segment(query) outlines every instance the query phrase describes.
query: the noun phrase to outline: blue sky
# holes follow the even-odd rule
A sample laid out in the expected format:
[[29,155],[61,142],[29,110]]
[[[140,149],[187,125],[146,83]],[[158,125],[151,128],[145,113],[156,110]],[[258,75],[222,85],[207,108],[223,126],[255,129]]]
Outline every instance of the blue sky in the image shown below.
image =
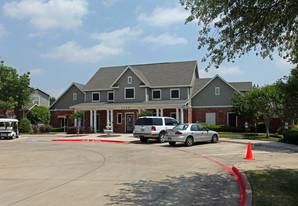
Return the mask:
[[129,0],[6,0],[0,0],[0,58],[5,61],[5,65],[16,68],[20,74],[30,71],[31,86],[40,88],[56,98],[73,82],[86,83],[100,67],[180,61],[197,60],[199,69],[200,77],[211,77],[218,74],[228,81],[251,81],[255,84],[263,85],[273,83],[284,75],[288,75],[292,66],[284,60],[276,55],[273,61],[256,56],[250,53],[232,63],[225,63],[218,69],[210,69],[208,73],[204,72],[205,65],[200,62],[206,51],[197,49],[197,43],[198,26],[195,22],[184,24],[185,18],[189,15],[181,6],[178,0],[153,0],[147,1]]

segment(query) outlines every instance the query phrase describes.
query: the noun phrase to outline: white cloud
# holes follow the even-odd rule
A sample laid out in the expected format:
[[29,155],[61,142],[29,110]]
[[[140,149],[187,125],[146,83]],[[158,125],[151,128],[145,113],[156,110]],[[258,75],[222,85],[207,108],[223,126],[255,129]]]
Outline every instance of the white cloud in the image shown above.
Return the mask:
[[16,2],[16,1],[5,3],[3,7],[4,13],[8,16],[12,18],[18,19],[22,19],[29,18],[32,25],[37,28],[42,30],[46,30],[56,28],[70,29],[78,27],[82,25],[82,17],[88,13],[88,2],[85,0],[21,0],[20,2]]
[[118,2],[122,0],[105,0],[102,2],[104,6],[109,7]]
[[186,44],[188,43],[186,39],[181,37],[177,37],[176,35],[172,36],[166,33],[164,34],[162,34],[156,37],[150,36],[145,37],[144,40],[144,41],[158,44],[162,46],[172,45],[181,44]]
[[275,60],[275,63],[274,63],[277,68],[283,70],[291,70],[294,66],[294,65],[287,61],[289,60],[285,59],[281,58],[283,57],[276,57],[277,60]]
[[149,14],[145,13],[140,14],[137,18],[138,21],[146,23],[152,26],[162,27],[164,26],[168,26],[175,23],[179,23],[184,24],[185,20],[189,15],[189,13],[185,10],[184,10],[182,6],[178,5],[177,7],[173,8],[167,8],[159,7],[155,8],[153,12]]
[[33,76],[38,76],[43,74],[44,73],[44,69],[41,69],[40,68],[36,69],[30,70],[30,74]]
[[209,69],[207,73],[204,69],[200,70],[199,69],[199,74],[201,78],[211,78],[217,74],[223,77],[235,76],[244,74],[244,73],[238,66],[234,66],[228,67],[220,66],[220,68],[216,69]]
[[0,37],[3,36],[9,35],[8,34],[8,33],[5,28],[4,28],[2,24],[0,24]]
[[128,27],[123,29],[117,30],[110,32],[105,32],[98,34],[93,34],[91,37],[100,41],[100,43],[92,47],[87,48],[83,48],[74,41],[70,41],[58,47],[52,49],[49,53],[40,56],[57,59],[65,59],[66,61],[77,62],[96,62],[104,58],[119,55],[124,53],[124,47],[126,43],[137,36],[142,32],[138,31],[133,31]]

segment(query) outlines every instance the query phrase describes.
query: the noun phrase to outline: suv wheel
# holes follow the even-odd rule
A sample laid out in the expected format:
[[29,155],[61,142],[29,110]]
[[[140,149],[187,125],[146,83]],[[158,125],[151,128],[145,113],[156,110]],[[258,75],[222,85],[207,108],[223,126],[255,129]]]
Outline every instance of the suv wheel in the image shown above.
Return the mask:
[[163,132],[161,132],[158,137],[158,142],[161,143],[165,142],[165,133]]
[[148,138],[142,137],[140,137],[140,141],[144,143],[146,143],[148,140]]

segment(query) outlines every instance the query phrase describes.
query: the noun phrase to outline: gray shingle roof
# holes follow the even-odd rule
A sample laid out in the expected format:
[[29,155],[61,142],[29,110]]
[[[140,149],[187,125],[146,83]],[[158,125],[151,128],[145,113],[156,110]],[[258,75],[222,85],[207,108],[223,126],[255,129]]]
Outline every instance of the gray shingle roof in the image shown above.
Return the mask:
[[100,68],[84,87],[84,90],[87,91],[103,89],[109,89],[112,85],[123,72],[128,67],[139,76],[144,83],[150,87],[155,87],[178,86],[190,86],[193,75],[194,70],[196,67],[196,61],[186,61],[184,62],[178,62],[162,63],[150,64],[134,65],[126,66],[110,67],[106,67]]
[[252,82],[229,82],[233,87],[240,91],[247,91],[251,89],[252,87]]
[[78,83],[74,82],[73,84],[76,86],[82,91],[84,90],[85,85]]

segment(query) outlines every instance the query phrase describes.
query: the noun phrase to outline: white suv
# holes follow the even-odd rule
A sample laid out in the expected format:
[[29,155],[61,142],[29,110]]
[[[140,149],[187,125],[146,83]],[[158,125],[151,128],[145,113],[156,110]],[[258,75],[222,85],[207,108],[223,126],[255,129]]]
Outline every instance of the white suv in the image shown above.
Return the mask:
[[165,132],[167,129],[171,129],[175,127],[178,123],[175,118],[167,117],[159,117],[149,116],[139,117],[135,124],[133,135],[140,138],[140,141],[145,143],[150,138],[154,138],[158,140],[161,143],[165,141]]

